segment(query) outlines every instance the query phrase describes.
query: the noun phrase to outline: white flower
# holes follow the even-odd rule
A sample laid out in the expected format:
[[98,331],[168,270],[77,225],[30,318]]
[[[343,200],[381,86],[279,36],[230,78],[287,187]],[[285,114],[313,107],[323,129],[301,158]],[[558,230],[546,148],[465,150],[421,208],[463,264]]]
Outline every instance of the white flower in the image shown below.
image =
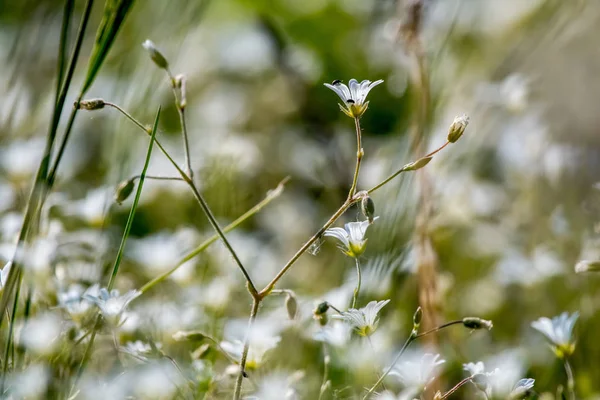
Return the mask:
[[471,363],[463,364],[463,369],[469,373],[473,379],[471,381],[479,390],[485,393],[487,397],[491,397],[492,393],[492,387],[488,379],[494,376],[500,371],[497,368],[490,372],[485,372],[485,366],[483,362],[480,361],[476,363]]
[[[365,236],[367,229],[371,225],[368,220],[363,221],[346,223],[344,228],[335,227],[327,229],[324,233],[323,236],[333,237],[339,240],[341,244],[340,249],[346,254],[352,257],[356,258],[363,254],[366,249],[366,244],[367,240]],[[379,217],[375,217],[373,221],[377,220]]]
[[371,301],[364,307],[360,309],[350,309],[340,315],[335,315],[334,318],[342,319],[343,320],[351,325],[360,336],[370,336],[377,328],[379,317],[378,315],[381,309],[391,301],[389,299],[382,301]]
[[365,111],[367,110],[369,102],[365,102],[367,96],[371,89],[380,84],[383,83],[383,80],[379,80],[372,82],[368,80],[364,80],[360,83],[355,79],[351,79],[349,82],[349,86],[347,86],[337,79],[331,84],[325,83],[324,85],[335,92],[340,98],[343,101],[344,105],[340,104],[340,109],[347,115],[352,118],[360,118]]
[[421,393],[436,377],[439,371],[439,366],[446,362],[440,358],[439,354],[426,353],[417,361],[406,361],[393,369],[390,375],[397,376],[405,387],[415,393]]
[[[246,363],[246,369],[255,369],[260,366],[266,353],[277,346],[281,339],[281,336],[265,336],[261,338],[255,337],[250,339],[250,345]],[[220,347],[234,358],[237,359],[241,359],[244,343],[240,340],[235,340],[233,341],[223,341],[220,343]]]
[[572,340],[573,328],[579,316],[579,312],[575,312],[570,316],[566,311],[561,314],[551,319],[543,317],[531,323],[532,327],[544,335],[554,347],[555,352],[559,358],[567,357],[572,354],[575,348],[575,344]]
[[99,307],[104,318],[110,323],[115,326],[119,326],[123,322],[122,315],[126,309],[129,303],[139,296],[141,292],[137,290],[133,290],[121,296],[119,295],[119,291],[115,289],[110,292],[105,288],[101,288],[98,296],[84,295],[85,298],[94,303]]
[[85,322],[92,309],[93,303],[89,299],[89,297],[98,297],[100,292],[99,284],[92,285],[84,291],[80,285],[73,285],[65,292],[58,292],[58,298],[59,306],[65,310],[76,324],[80,325]]
[[526,398],[529,395],[533,388],[535,380],[530,378],[521,379],[516,383],[509,396],[509,400],[518,400]]
[[8,275],[12,266],[12,261],[8,261],[0,271],[0,289],[4,287],[8,278]]

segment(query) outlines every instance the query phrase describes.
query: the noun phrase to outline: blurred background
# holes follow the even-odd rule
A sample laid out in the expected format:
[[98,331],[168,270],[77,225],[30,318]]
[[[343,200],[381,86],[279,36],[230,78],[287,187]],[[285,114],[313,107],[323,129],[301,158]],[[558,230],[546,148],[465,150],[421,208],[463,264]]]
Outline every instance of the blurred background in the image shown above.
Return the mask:
[[[580,0],[430,0],[424,7],[420,38],[428,62],[432,108],[425,143],[429,152],[443,144],[454,117],[466,112],[472,120],[464,136],[435,157],[425,169],[432,184],[433,214],[427,229],[437,260],[434,274],[436,311],[441,322],[473,315],[494,321],[492,332],[471,332],[459,327],[441,331],[433,345],[446,361],[438,385],[445,390],[464,377],[461,364],[480,360],[510,372],[510,387],[521,377],[536,378],[536,392],[552,396],[565,381],[564,370],[530,323],[540,317],[580,311],[576,329],[577,347],[572,359],[578,398],[600,399],[600,344],[596,341],[599,277],[573,272],[578,260],[600,258],[600,146],[598,105],[600,60],[598,41],[600,2]],[[168,78],[149,58],[141,43],[150,38],[168,59],[173,73],[187,77],[187,120],[195,180],[223,226],[256,204],[287,175],[291,178],[280,196],[228,236],[256,283],[261,288],[344,201],[352,181],[356,148],[353,122],[338,110],[338,98],[322,84],[336,79],[385,80],[369,94],[370,108],[361,120],[365,153],[358,189],[367,189],[413,159],[410,133],[419,105],[414,79],[414,59],[398,31],[406,17],[405,3],[394,0],[149,0],[136,2],[87,98],[99,97],[121,106],[145,124],[151,124],[158,105],[164,107],[157,137],[183,166],[183,150],[178,116]],[[42,232],[61,247],[60,257],[41,248],[30,281],[36,288],[33,311],[44,331],[59,337],[68,323],[54,314],[58,294],[72,285],[106,284],[132,201],[117,205],[112,199],[117,184],[141,171],[149,138],[112,108],[79,114],[55,189],[45,206]],[[27,196],[43,150],[55,93],[56,55],[62,15],[63,1],[0,1],[0,259],[10,261]],[[118,334],[120,343],[138,340],[160,344],[207,398],[230,398],[235,377],[226,373],[229,361],[212,346],[199,353],[196,345],[174,342],[172,335],[181,330],[201,329],[220,341],[242,340],[251,303],[241,273],[219,241],[131,304],[130,315]],[[360,304],[390,298],[371,344],[346,332],[325,340],[331,359],[329,375],[333,387],[324,398],[358,398],[362,388],[370,386],[408,336],[420,295],[413,231],[420,203],[418,178],[405,173],[373,195],[379,220],[369,229]],[[299,398],[317,399],[323,374],[324,346],[313,337],[322,329],[312,318],[312,309],[321,298],[346,308],[355,285],[354,261],[340,253],[333,241],[326,240],[315,255],[305,254],[277,286],[293,290],[299,298],[299,317],[288,322],[281,295],[267,298],[256,321],[262,336],[276,339],[244,390],[266,399],[292,388]],[[121,292],[138,288],[167,269],[214,232],[185,184],[174,181],[146,181],[117,283]],[[138,398],[170,398],[178,395],[171,385],[178,377],[165,381],[149,361],[126,360],[116,365],[111,334],[101,335],[94,358],[83,379],[82,399],[110,391],[116,399],[132,393]],[[39,391],[22,395],[43,398],[56,373],[55,358],[39,356],[15,378],[42,382]],[[96,4],[82,51],[82,66],[89,55],[103,6]],[[149,170],[150,175],[175,176],[176,172],[160,152],[154,151]],[[67,99],[69,109],[85,73],[84,66],[75,71],[74,89]],[[478,398],[473,386],[458,391],[454,398]],[[336,225],[359,219],[359,211],[353,208]],[[83,9],[83,2],[76,1],[75,22]],[[136,380],[123,379],[122,370],[140,377]]]

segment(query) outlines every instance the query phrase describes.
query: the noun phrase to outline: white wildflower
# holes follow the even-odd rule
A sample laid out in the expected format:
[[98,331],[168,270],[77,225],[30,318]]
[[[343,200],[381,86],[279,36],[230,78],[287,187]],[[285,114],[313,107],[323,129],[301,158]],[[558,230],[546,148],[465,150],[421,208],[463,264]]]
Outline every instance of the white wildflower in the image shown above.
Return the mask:
[[578,311],[570,315],[566,312],[563,313],[551,319],[544,317],[532,322],[531,326],[545,336],[552,345],[555,351],[556,355],[560,358],[568,357],[572,354],[575,348],[575,344],[573,340],[573,328],[579,316]]
[[388,304],[391,300],[385,300],[383,301],[371,301],[364,307],[360,309],[350,309],[340,315],[335,315],[334,318],[341,319],[350,324],[360,336],[370,336],[377,328],[379,320],[379,313],[384,306]]
[[[372,224],[367,220],[363,221],[346,223],[344,228],[335,227],[327,229],[324,233],[323,236],[333,237],[340,241],[340,250],[351,257],[357,258],[365,252],[367,240],[365,237],[368,227]],[[379,217],[375,217],[373,221],[377,220]]]
[[368,93],[376,86],[384,82],[380,80],[373,82],[365,80],[359,83],[356,79],[351,79],[348,86],[344,84],[339,80],[335,80],[332,84],[325,83],[324,85],[333,91],[339,96],[343,103],[339,105],[341,110],[347,115],[352,118],[360,118],[368,108],[369,101],[365,101]]

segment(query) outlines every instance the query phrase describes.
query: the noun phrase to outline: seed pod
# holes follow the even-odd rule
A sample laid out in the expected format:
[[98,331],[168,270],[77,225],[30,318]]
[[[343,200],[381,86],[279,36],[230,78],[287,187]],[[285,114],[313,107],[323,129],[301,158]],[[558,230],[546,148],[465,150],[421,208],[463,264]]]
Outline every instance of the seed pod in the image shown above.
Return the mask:
[[403,168],[404,171],[412,171],[420,169],[427,165],[432,159],[433,157],[431,156],[429,157],[424,157],[414,162],[405,165]]
[[418,330],[419,327],[422,320],[423,312],[422,313],[422,308],[419,306],[415,312],[413,316],[413,328],[414,330]]
[[127,180],[122,182],[118,185],[114,195],[115,200],[119,205],[129,197],[133,191],[135,184],[135,178],[131,178]]
[[491,330],[493,326],[493,325],[492,321],[479,318],[475,317],[467,317],[462,320],[463,325],[468,328],[471,329],[475,330],[482,329],[486,329]]
[[329,305],[326,301],[324,302],[319,303],[313,312],[315,316],[323,315],[324,314],[328,311],[329,307]]
[[293,291],[288,291],[286,296],[285,305],[288,316],[290,320],[294,320],[296,316],[297,312],[297,300],[295,295]]
[[74,105],[80,109],[87,110],[96,110],[104,108],[105,104],[104,100],[97,98],[99,99],[95,99],[83,100],[78,103],[74,103],[76,104]]
[[375,209],[374,201],[368,195],[364,197],[363,197],[361,201],[361,209],[363,214],[369,221],[369,223],[373,223],[374,219]]
[[455,118],[449,129],[447,137],[448,142],[455,143],[463,134],[470,120],[466,114],[456,117]]
[[151,58],[156,65],[160,68],[167,70],[168,68],[168,62],[164,56],[160,52],[152,41],[146,40],[142,45],[148,52]]

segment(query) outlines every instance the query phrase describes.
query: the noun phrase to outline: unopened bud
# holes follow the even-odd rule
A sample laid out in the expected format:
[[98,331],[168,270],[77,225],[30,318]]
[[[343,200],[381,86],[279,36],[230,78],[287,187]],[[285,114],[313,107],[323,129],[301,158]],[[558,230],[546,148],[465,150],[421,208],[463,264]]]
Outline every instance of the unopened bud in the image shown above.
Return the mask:
[[114,198],[117,203],[120,204],[124,201],[130,196],[133,191],[135,184],[135,177],[127,180],[120,183],[117,187]]
[[369,221],[369,223],[373,223],[374,219],[375,209],[374,200],[373,202],[372,198],[367,195],[367,196],[363,197],[361,201],[361,209],[363,214]]
[[168,62],[164,56],[160,52],[152,41],[146,40],[142,45],[148,52],[151,58],[156,65],[160,68],[167,70],[168,68]]
[[433,158],[434,157],[430,156],[428,157],[424,157],[414,162],[405,165],[402,169],[405,171],[412,171],[420,169],[427,165]]
[[322,302],[318,304],[314,311],[313,310],[314,315],[321,315],[325,314],[328,310],[329,308],[329,304],[326,302]]
[[419,327],[422,320],[423,312],[421,307],[419,306],[415,312],[413,316],[413,328],[414,330],[418,330]]
[[468,328],[473,330],[484,329],[490,330],[494,327],[492,321],[479,318],[475,317],[467,317],[462,320],[463,325]]
[[463,115],[455,117],[453,122],[449,129],[447,137],[447,141],[453,143],[460,139],[469,123],[470,119],[465,113]]
[[576,264],[575,268],[575,272],[577,273],[592,272],[596,272],[600,271],[600,260],[581,260]]
[[174,335],[173,333],[172,338],[176,341],[201,341],[207,338],[208,336],[204,333],[200,331],[195,330],[193,331],[177,331]]
[[286,295],[285,305],[288,316],[290,320],[294,320],[296,316],[297,312],[297,300],[295,294],[291,291],[287,291],[287,297]]
[[97,99],[83,100],[75,103],[75,106],[79,108],[79,109],[88,110],[96,110],[104,108],[105,104],[104,100],[99,98]]

